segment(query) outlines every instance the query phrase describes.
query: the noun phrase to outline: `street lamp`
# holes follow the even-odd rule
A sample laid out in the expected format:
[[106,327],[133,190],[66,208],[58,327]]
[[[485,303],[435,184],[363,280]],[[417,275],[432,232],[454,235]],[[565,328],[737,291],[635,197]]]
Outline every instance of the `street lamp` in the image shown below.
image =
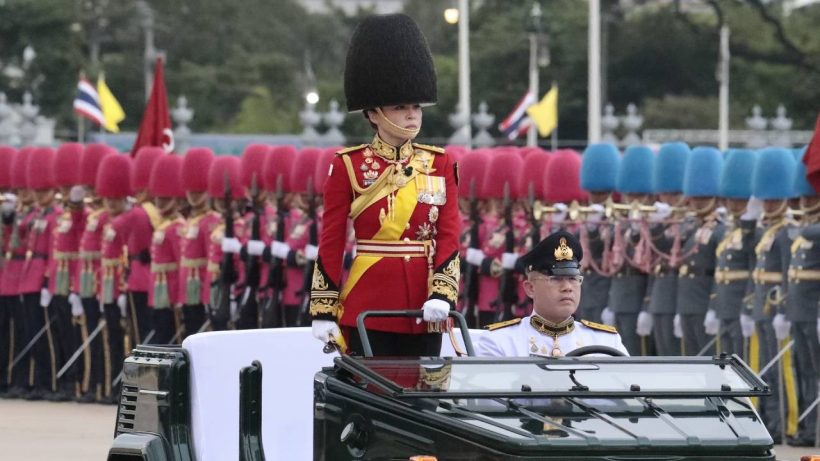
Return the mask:
[[[539,61],[547,65],[549,62],[549,57],[547,53],[539,60],[539,43],[543,32],[542,13],[540,3],[534,2],[531,9],[527,26],[527,31],[529,32],[530,50],[529,73],[529,91],[537,100],[539,95]],[[534,123],[531,123],[527,135],[527,146],[532,147],[537,146],[537,129]]]
[[447,23],[452,25],[458,23],[459,19],[459,10],[453,7],[445,9],[444,14],[444,18]]
[[319,95],[317,91],[315,90],[310,90],[306,93],[305,98],[306,102],[311,105],[316,105],[319,101]]

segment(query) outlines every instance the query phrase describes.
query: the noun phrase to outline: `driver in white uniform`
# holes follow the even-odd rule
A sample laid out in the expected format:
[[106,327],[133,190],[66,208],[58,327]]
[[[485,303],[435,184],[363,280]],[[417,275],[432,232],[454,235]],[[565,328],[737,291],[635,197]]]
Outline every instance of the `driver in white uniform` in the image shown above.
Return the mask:
[[560,357],[580,347],[595,345],[608,346],[629,355],[614,327],[587,321],[575,321],[573,316],[579,304],[583,277],[580,271],[580,261],[584,255],[581,246],[574,235],[562,230],[548,236],[520,259],[526,275],[523,285],[525,292],[533,301],[533,313],[529,316],[489,325],[489,332],[481,336],[477,344],[476,351],[478,356],[523,357],[534,355]]

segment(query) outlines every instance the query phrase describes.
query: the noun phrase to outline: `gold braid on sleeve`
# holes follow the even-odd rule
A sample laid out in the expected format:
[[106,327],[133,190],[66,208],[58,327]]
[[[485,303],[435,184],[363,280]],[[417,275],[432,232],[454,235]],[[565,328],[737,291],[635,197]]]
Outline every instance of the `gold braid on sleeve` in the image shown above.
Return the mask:
[[313,320],[328,320],[337,321],[341,315],[342,307],[339,301],[339,290],[329,277],[324,269],[320,258],[318,258],[314,266],[310,296],[309,312]]
[[440,299],[448,302],[454,309],[458,297],[460,273],[460,259],[457,251],[454,251],[434,272],[432,278],[429,299]]

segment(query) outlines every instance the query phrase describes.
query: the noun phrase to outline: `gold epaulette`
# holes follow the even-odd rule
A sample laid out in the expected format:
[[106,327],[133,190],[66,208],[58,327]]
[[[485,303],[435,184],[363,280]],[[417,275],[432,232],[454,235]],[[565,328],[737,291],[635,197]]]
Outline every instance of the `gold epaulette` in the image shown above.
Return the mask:
[[362,149],[368,145],[366,144],[361,144],[359,145],[346,148],[345,148],[336,152],[336,155],[341,155],[345,154]]
[[443,154],[445,153],[445,149],[440,147],[430,145],[415,143],[411,144],[416,148],[432,152],[434,153]]
[[490,331],[492,331],[510,326],[515,325],[521,322],[522,318],[516,318],[510,320],[494,323],[484,327]]
[[615,327],[586,320],[581,320],[581,323],[589,328],[610,333],[617,333],[617,329]]

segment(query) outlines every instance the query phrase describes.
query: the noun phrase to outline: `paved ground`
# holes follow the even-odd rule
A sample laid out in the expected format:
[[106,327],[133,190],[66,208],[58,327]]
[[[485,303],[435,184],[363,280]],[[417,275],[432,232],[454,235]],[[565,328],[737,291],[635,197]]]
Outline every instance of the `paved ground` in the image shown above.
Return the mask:
[[[112,438],[116,407],[111,405],[39,402],[0,399],[0,460],[47,461],[57,460],[64,461],[104,461]],[[801,455],[820,454],[820,449],[807,449],[778,446],[776,450],[778,460],[791,461],[799,461]]]

